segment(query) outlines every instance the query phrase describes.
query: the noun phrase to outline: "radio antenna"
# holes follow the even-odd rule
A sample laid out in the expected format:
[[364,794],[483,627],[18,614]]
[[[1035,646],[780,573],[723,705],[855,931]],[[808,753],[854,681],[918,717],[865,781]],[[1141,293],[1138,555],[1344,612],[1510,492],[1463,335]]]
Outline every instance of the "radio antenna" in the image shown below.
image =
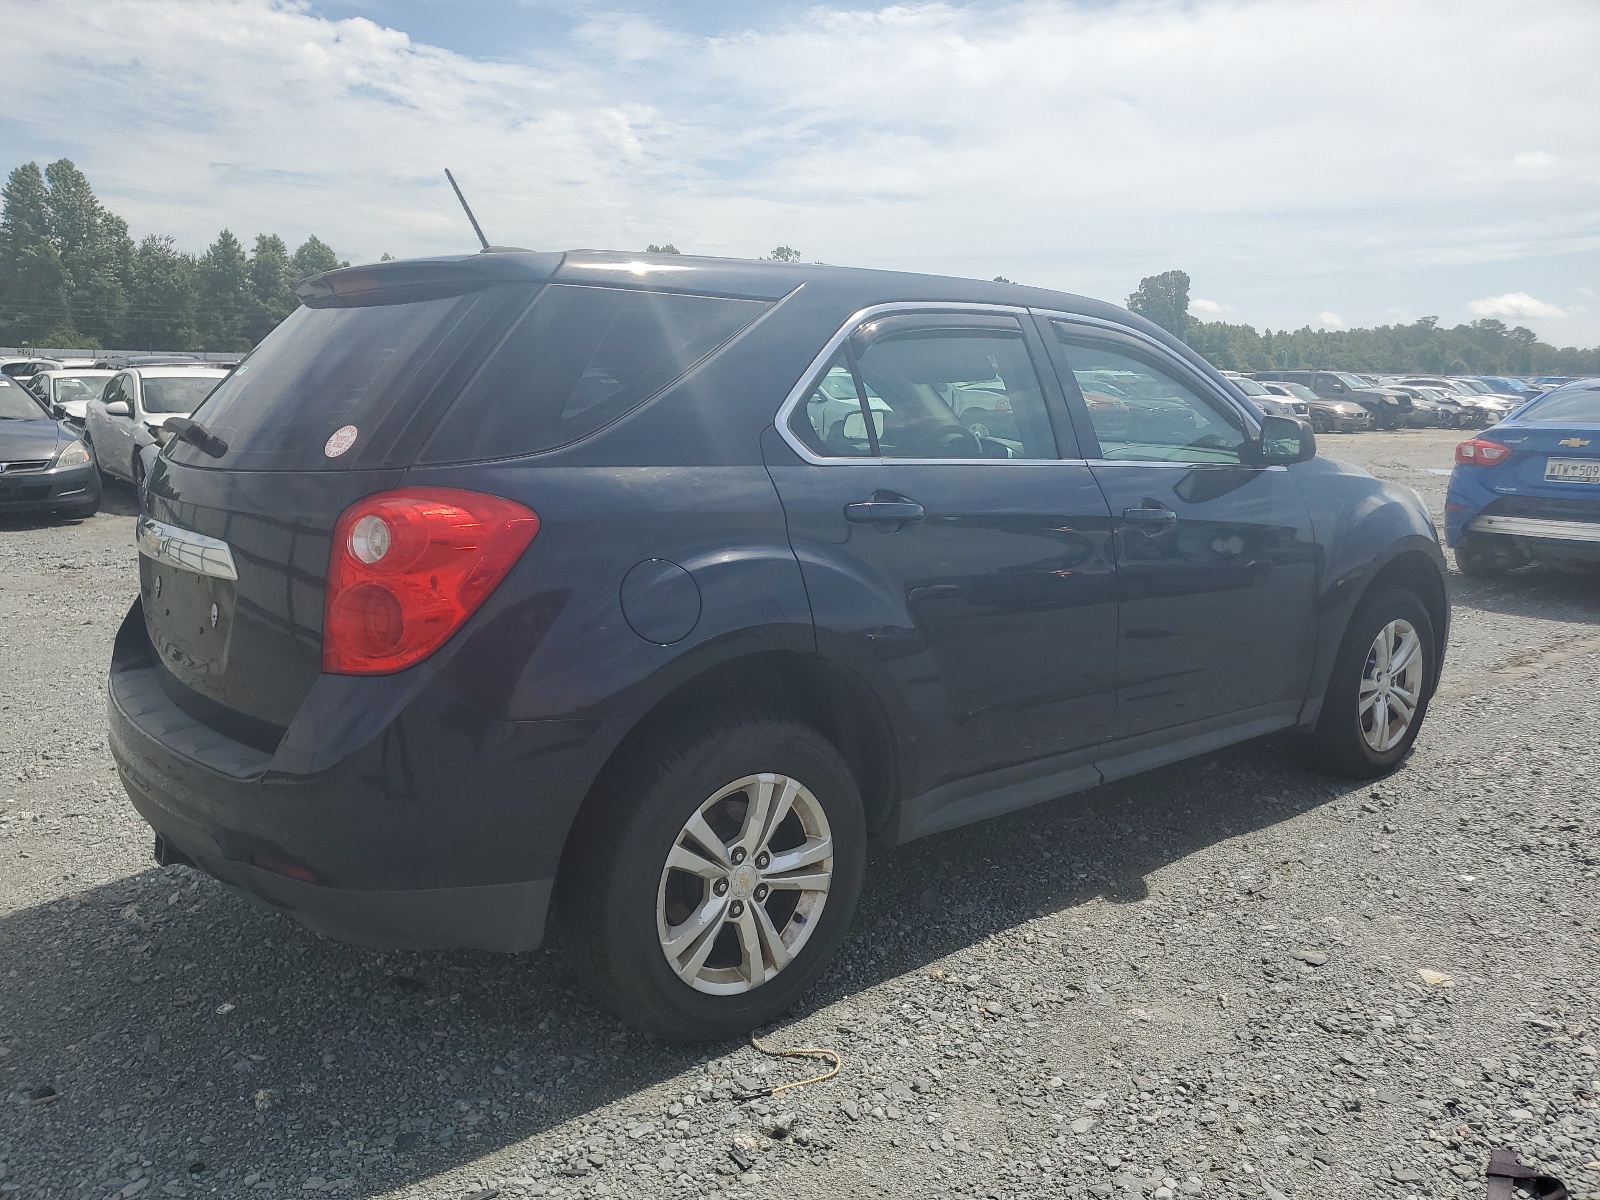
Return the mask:
[[446,167],[445,174],[478,238],[484,251],[490,250],[490,244],[450,170]]

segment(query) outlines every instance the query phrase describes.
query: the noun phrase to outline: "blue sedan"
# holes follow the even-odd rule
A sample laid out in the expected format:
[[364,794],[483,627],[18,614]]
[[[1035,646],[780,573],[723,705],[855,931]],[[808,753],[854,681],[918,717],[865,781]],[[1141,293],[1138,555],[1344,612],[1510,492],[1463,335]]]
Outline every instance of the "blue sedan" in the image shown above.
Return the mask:
[[1600,568],[1600,379],[1590,379],[1559,386],[1512,413],[1508,419],[1458,446],[1446,502],[1447,540],[1464,575],[1486,575],[1540,560],[1563,566]]

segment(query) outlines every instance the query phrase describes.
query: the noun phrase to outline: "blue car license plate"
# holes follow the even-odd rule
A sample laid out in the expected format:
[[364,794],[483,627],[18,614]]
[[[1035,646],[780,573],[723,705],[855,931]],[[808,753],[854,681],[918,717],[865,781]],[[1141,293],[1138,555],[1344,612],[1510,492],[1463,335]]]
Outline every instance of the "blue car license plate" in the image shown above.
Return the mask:
[[1548,482],[1570,482],[1594,484],[1600,484],[1600,458],[1548,458],[1544,480]]

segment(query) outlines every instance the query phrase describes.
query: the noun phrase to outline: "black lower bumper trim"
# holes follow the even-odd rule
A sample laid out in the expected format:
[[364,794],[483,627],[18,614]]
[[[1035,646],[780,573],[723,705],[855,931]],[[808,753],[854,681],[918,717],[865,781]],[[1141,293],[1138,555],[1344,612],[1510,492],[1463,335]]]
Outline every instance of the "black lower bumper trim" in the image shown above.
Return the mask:
[[213,840],[129,787],[135,808],[157,830],[156,857],[162,864],[183,863],[194,866],[263,905],[286,912],[311,929],[334,939],[377,949],[431,950],[471,948],[510,953],[534,950],[540,945],[554,880],[429,889],[373,891],[324,887],[226,858]]

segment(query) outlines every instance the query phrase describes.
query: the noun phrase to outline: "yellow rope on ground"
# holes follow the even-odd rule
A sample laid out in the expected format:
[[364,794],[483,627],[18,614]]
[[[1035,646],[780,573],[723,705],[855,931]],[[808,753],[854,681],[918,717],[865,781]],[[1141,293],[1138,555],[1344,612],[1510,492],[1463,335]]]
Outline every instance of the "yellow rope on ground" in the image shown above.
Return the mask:
[[837,1075],[842,1068],[842,1059],[839,1053],[831,1049],[807,1047],[778,1050],[764,1045],[751,1033],[750,1044],[761,1053],[777,1058],[818,1057],[832,1058],[833,1066],[824,1073],[813,1077],[772,1087],[764,1090],[767,1095],[774,1096],[784,1091],[823,1082]]

